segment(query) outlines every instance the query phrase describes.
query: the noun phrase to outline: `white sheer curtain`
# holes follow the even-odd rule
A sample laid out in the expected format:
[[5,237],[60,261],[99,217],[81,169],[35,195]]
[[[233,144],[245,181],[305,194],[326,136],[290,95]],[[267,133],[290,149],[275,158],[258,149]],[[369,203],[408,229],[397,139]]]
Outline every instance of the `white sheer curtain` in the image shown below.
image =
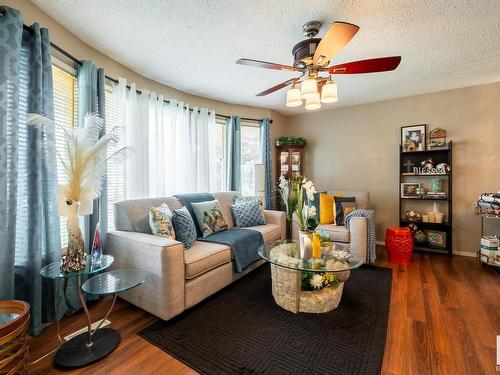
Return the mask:
[[121,124],[124,124],[127,144],[132,149],[128,154],[126,164],[121,171],[127,182],[124,199],[167,196],[180,193],[210,191],[212,186],[210,176],[215,160],[215,147],[210,139],[215,135],[215,111],[196,107],[191,110],[187,104],[171,99],[166,103],[163,96],[141,90],[143,94],[136,94],[135,84],[130,84],[131,88],[127,90],[125,79],[119,79],[119,84],[113,89],[113,102],[117,104]]

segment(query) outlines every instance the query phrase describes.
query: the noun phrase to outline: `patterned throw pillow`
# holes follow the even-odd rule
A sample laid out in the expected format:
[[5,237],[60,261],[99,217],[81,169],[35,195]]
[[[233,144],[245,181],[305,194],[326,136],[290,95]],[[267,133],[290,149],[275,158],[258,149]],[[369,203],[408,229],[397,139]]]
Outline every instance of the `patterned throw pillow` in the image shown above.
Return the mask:
[[240,204],[248,202],[256,202],[259,204],[259,208],[261,212],[261,214],[265,222],[265,217],[263,203],[263,197],[261,196],[244,196],[237,194],[236,193],[233,197],[233,204]]
[[235,220],[236,226],[242,228],[266,224],[262,214],[260,210],[259,205],[256,201],[249,201],[244,203],[236,204],[231,205],[231,206]]
[[335,219],[335,225],[340,226],[344,225],[344,220],[346,215],[351,212],[357,209],[355,197],[339,197],[335,196],[335,208],[336,212]]
[[201,230],[204,238],[214,233],[228,229],[228,226],[223,216],[218,200],[209,201],[196,203],[191,203],[191,205],[195,214],[199,227]]
[[150,208],[149,215],[149,222],[151,230],[153,235],[161,236],[173,239],[175,239],[175,232],[172,223],[172,213],[167,204],[163,203],[160,207],[154,207]]
[[172,218],[172,222],[174,227],[177,240],[183,243],[186,249],[190,248],[196,240],[197,234],[195,224],[191,215],[186,207],[182,207],[182,208],[175,210]]

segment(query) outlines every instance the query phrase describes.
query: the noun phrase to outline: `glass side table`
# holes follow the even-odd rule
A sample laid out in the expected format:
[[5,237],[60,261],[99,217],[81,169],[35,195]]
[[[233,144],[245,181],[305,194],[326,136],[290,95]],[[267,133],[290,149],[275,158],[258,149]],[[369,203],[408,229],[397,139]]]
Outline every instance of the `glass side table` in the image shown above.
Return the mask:
[[[61,272],[60,267],[62,262],[54,262],[47,265],[41,269],[40,274],[42,278],[56,280],[63,279],[76,278],[78,296],[87,318],[87,322],[91,321],[88,309],[81,289],[83,277],[95,274],[106,269],[112,265],[114,258],[109,255],[104,255],[99,259],[94,258],[87,254],[86,263],[86,267],[80,271],[76,272]],[[60,346],[56,355],[56,363],[62,366],[67,366],[65,361],[60,358],[58,354],[63,348],[70,345],[80,336],[85,335],[85,333],[73,338]],[[91,362],[79,364],[80,366]]]
[[62,345],[56,354],[56,363],[66,367],[78,367],[90,364],[99,360],[113,351],[120,341],[120,335],[118,331],[110,328],[100,328],[109,316],[115,304],[118,293],[131,289],[140,285],[146,281],[147,277],[147,272],[135,269],[121,269],[107,272],[96,275],[90,278],[81,285],[81,290],[88,294],[103,296],[113,294],[113,299],[110,307],[105,316],[98,324],[96,328],[92,329],[92,324],[90,315],[86,305],[83,304],[87,319],[88,330]]

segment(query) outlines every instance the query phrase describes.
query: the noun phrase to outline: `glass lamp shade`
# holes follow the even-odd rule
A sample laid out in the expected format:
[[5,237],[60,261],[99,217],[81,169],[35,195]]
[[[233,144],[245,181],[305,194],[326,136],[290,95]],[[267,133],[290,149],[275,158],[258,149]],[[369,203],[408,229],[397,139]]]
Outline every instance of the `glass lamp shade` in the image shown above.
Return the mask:
[[331,81],[329,81],[322,87],[321,98],[321,102],[324,103],[333,103],[338,101],[338,89],[336,84]]
[[286,104],[287,107],[296,107],[302,105],[302,101],[301,96],[300,89],[293,87],[287,91]]
[[309,78],[301,82],[301,89],[300,87],[301,95],[302,99],[307,99],[311,97],[313,97],[318,93],[316,80],[313,78]]
[[319,93],[314,94],[316,95],[307,98],[306,101],[305,106],[306,110],[315,110],[321,108],[320,96]]

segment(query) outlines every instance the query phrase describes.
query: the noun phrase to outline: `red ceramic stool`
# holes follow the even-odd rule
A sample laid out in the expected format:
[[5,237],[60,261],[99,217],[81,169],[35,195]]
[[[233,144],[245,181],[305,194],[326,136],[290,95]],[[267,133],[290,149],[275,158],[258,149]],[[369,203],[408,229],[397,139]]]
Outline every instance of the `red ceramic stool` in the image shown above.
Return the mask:
[[410,263],[413,251],[413,236],[410,229],[407,227],[391,227],[386,230],[385,244],[388,254],[389,262],[393,263],[402,264],[408,264]]

